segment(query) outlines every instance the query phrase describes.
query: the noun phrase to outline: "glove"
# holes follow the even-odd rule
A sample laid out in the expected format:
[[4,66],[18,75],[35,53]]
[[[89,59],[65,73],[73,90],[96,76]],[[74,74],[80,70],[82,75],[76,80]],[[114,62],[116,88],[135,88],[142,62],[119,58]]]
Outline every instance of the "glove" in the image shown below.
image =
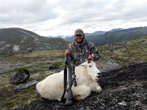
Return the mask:
[[88,56],[88,60],[94,60],[94,54],[92,54]]
[[65,52],[65,57],[66,55],[71,53],[69,49],[66,49]]

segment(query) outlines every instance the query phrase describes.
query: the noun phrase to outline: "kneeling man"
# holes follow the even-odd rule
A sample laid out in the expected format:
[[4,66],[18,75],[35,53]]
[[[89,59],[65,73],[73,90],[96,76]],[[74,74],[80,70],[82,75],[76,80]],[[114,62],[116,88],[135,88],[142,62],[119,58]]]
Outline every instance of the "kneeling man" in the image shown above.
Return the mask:
[[[75,67],[74,66],[76,66],[77,66],[84,62],[86,62],[84,61],[88,59],[90,60],[94,60],[94,61],[99,59],[100,57],[100,56],[97,50],[94,45],[94,44],[91,43],[86,40],[85,35],[83,31],[84,30],[78,29],[77,29],[74,34],[74,42],[73,42],[70,44],[69,45],[65,52],[66,57],[67,55],[69,56],[72,63],[71,65],[73,66],[73,67],[72,67],[69,69],[67,69],[71,71],[70,69]],[[72,93],[71,88],[68,88],[67,91],[67,95],[68,97],[66,99],[66,103],[67,105],[72,104]],[[68,79],[69,82],[66,83],[71,84],[72,84],[72,77],[71,75],[73,74],[69,74],[69,79],[68,77],[69,81]],[[73,71],[75,70],[71,70]]]

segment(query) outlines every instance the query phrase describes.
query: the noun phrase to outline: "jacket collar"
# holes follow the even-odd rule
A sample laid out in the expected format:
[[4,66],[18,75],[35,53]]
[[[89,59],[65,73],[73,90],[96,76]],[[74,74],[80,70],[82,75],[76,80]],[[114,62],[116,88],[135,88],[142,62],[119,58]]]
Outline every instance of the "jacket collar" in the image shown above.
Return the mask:
[[79,47],[81,47],[85,45],[86,43],[87,45],[87,40],[84,38],[82,43],[76,43],[78,42],[74,41],[74,44]]

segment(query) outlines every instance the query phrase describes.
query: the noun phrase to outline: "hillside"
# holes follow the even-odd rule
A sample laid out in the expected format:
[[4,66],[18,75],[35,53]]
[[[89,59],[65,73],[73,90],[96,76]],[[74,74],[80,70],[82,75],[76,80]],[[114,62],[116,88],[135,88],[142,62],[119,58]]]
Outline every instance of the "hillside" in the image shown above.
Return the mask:
[[[73,105],[68,107],[62,106],[60,102],[54,101],[42,100],[41,98],[32,102],[32,103],[19,107],[14,110],[31,110],[32,108],[38,110],[44,110],[44,109],[48,110],[52,109],[53,110],[84,110],[133,110],[146,110],[147,108],[147,82],[146,80],[147,76],[146,71],[147,73],[147,37],[144,37],[139,39],[126,42],[117,43],[109,44],[102,46],[98,47],[98,49],[101,55],[101,59],[97,62],[97,65],[100,70],[102,69],[101,66],[104,67],[106,66],[107,62],[111,62],[111,64],[113,64],[112,62],[115,62],[122,66],[118,69],[114,69],[110,71],[102,72],[101,75],[101,79],[97,82],[99,82],[103,89],[103,90],[100,94],[96,93],[92,93],[89,97],[84,100],[79,101],[75,101]],[[103,61],[103,65],[101,64]]]
[[133,40],[127,42],[123,42],[108,44],[101,46],[98,47],[98,49],[101,55],[101,60],[106,62],[107,61],[111,61],[111,60],[118,63],[123,66],[126,65],[134,64],[143,62],[147,62],[147,37],[145,36],[139,39]]
[[42,37],[30,31],[19,28],[8,28],[6,29],[0,29],[0,53],[2,54],[21,52],[27,52],[36,50],[40,50],[57,49],[64,49],[68,43],[68,42],[60,38],[52,38]]
[[[139,27],[135,28],[123,29],[120,30],[107,32],[103,35],[99,37],[102,37],[102,39],[97,39],[97,41],[94,40],[94,41],[96,45],[103,44],[109,44],[117,42],[127,41],[134,40],[141,38],[144,36],[147,36],[147,27]],[[101,42],[103,43],[100,43]]]
[[[110,44],[105,45],[97,47],[101,56],[99,61],[96,62],[98,69],[102,70],[101,78],[99,82],[103,88],[103,92],[99,94],[93,92],[90,97],[89,97],[83,101],[74,102],[76,103],[73,106],[65,108],[62,106],[60,106],[60,103],[52,101],[48,102],[43,101],[36,91],[34,87],[15,92],[14,87],[9,83],[10,75],[15,72],[22,69],[26,69],[30,71],[32,79],[39,81],[49,75],[59,71],[64,68],[64,50],[55,50],[35,51],[28,53],[20,53],[9,56],[0,56],[0,107],[3,110],[9,110],[13,109],[20,110],[39,109],[37,110],[52,109],[66,109],[80,109],[96,110],[94,109],[107,110],[146,110],[147,104],[147,98],[146,94],[147,90],[147,80],[146,82],[147,74],[147,36],[142,38],[126,42],[122,42]],[[52,70],[48,67],[56,67],[57,69]]]
[[[86,38],[90,41],[94,43],[94,44],[98,46],[108,44],[119,42],[128,41],[138,39],[144,37],[142,36],[147,36],[147,27],[137,27],[137,28],[121,29],[114,29],[107,32],[104,32],[100,34],[90,33],[92,34],[86,34]],[[67,37],[66,40],[71,41],[73,41],[73,37]]]

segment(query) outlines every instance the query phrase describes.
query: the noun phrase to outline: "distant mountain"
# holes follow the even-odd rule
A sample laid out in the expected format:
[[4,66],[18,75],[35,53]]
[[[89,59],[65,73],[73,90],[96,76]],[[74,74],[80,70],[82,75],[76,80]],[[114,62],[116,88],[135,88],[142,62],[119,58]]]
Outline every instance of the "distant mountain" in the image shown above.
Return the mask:
[[123,30],[122,28],[115,28],[117,29],[113,29],[108,32],[117,32]]
[[[121,28],[113,29],[109,31],[105,32],[102,31],[100,34],[98,30],[98,34],[96,34],[97,32],[92,33],[88,33],[88,35],[86,32],[86,38],[90,41],[94,43],[95,45],[100,46],[98,45],[110,44],[112,43],[125,41],[134,40],[142,37],[143,36],[147,36],[147,27],[138,27],[134,28],[124,29]],[[69,37],[65,38],[65,40],[72,41],[74,40],[73,37]]]
[[147,36],[147,27],[135,27],[137,28],[122,29],[115,31],[109,31],[105,33],[105,34],[101,36],[97,36],[97,40],[96,40],[93,42],[97,45],[109,44],[117,42],[127,41],[134,40],[141,38],[144,36]]
[[56,49],[65,49],[65,48],[67,45],[69,43],[61,38],[52,38],[42,37],[35,33],[30,31],[19,28],[8,28],[6,29],[0,29],[0,53],[10,53],[21,52],[25,52],[37,50],[41,50]]
[[101,35],[105,33],[105,31],[96,31],[91,34],[100,35]]

